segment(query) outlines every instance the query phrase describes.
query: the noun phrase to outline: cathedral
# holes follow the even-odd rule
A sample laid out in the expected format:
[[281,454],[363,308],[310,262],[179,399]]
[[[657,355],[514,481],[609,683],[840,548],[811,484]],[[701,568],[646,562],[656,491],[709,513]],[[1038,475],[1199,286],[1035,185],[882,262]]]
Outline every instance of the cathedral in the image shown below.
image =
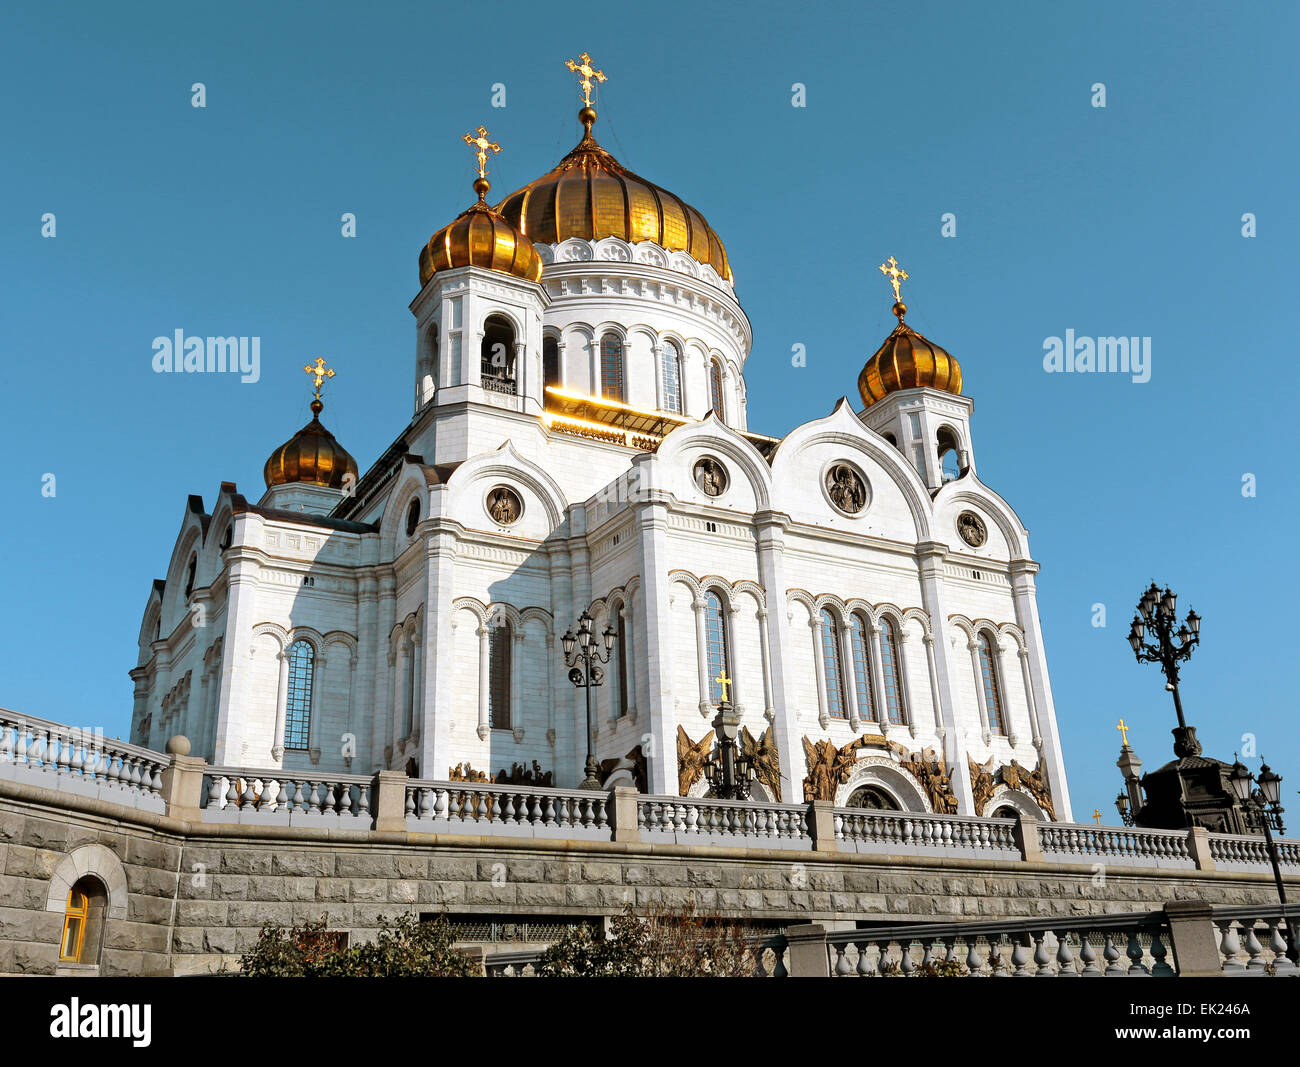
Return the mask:
[[[602,786],[625,784],[656,795],[705,795],[718,706],[726,701],[756,772],[756,800],[1072,821],[1026,529],[1008,503],[980,480],[962,368],[954,356],[907,324],[896,260],[882,264],[898,323],[858,375],[860,403],[828,398],[827,414],[775,439],[748,426],[745,366],[753,341],[723,241],[694,206],[626,168],[599,144],[592,88],[605,78],[586,55],[568,64],[581,80],[580,140],[551,170],[500,200],[489,196],[488,161],[499,148],[482,127],[464,138],[479,161],[472,202],[419,251],[409,421],[365,472],[321,420],[333,369],[315,359],[310,422],[269,454],[256,501],[225,481],[210,506],[190,495],[165,578],[155,581],[144,612],[134,679],[133,741],[157,749],[179,733],[213,766],[328,774],[404,770],[413,777],[575,787],[587,777],[590,744]],[[605,661],[599,687],[576,686],[567,654],[579,624]]]

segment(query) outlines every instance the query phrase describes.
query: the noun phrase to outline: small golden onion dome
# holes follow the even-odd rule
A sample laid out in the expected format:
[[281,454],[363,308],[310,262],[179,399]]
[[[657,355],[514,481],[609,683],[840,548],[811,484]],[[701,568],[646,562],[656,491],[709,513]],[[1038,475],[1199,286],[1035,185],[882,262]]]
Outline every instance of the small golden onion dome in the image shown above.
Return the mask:
[[421,287],[437,272],[468,266],[485,268],[535,282],[541,278],[542,263],[531,241],[514,225],[484,201],[491,184],[485,177],[478,177],[473,184],[479,200],[449,224],[435,233],[420,254],[419,261]]
[[907,309],[900,301],[892,308],[900,321],[875,354],[867,362],[859,375],[858,386],[864,405],[868,407],[894,391],[917,388],[933,388],[960,396],[962,389],[962,374],[959,362],[945,350],[906,325],[903,320]]
[[585,107],[578,114],[586,132],[579,143],[556,167],[496,205],[499,212],[534,242],[554,244],[571,237],[593,240],[614,236],[632,243],[649,240],[668,250],[683,250],[700,263],[709,264],[725,281],[733,278],[724,245],[700,212],[671,193],[629,171],[597,143],[590,131],[596,117],[595,108]]
[[289,440],[274,451],[265,463],[264,478],[267,488],[290,483],[304,483],[336,488],[343,488],[345,476],[350,473],[355,481],[358,474],[358,467],[356,462],[318,419],[324,404],[318,399],[314,399],[311,404],[313,419]]

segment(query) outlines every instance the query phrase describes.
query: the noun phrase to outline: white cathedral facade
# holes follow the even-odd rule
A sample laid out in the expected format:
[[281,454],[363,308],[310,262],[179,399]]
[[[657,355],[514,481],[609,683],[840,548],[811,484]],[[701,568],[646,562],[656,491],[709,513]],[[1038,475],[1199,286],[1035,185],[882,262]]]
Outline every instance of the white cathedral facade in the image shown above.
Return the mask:
[[1026,531],[1010,505],[978,479],[970,411],[956,360],[903,322],[868,362],[858,383],[863,409],[847,400],[777,440],[747,427],[745,366],[752,339],[723,244],[696,209],[624,168],[594,140],[588,105],[582,142],[552,170],[491,208],[481,174],[477,202],[430,240],[419,258],[411,419],[365,474],[316,417],[267,460],[265,493],[254,503],[225,482],[210,509],[191,495],[165,578],[154,582],[140,633],[131,739],[156,748],[180,733],[213,765],[324,774],[399,768],[426,779],[482,777],[574,787],[583,779],[587,745],[585,693],[570,682],[560,639],[584,610],[616,635],[604,685],[595,690],[595,750],[605,778],[660,795],[700,794],[722,676],[761,769],[755,796],[795,803],[813,799],[905,810],[1072,820]]

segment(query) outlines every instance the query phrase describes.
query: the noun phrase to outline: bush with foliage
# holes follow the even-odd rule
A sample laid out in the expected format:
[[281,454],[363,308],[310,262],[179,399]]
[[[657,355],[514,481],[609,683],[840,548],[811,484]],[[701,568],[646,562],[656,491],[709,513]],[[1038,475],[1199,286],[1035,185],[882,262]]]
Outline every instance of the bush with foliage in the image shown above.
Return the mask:
[[323,921],[300,924],[286,932],[283,927],[268,923],[262,926],[256,945],[241,957],[241,974],[250,977],[417,977],[472,976],[480,973],[479,965],[471,957],[453,948],[454,934],[442,915],[434,922],[423,922],[410,913],[391,922],[382,917],[376,941],[339,948]]
[[752,931],[735,922],[712,919],[696,914],[694,902],[673,910],[657,904],[639,916],[630,905],[614,920],[608,937],[601,938],[586,923],[565,934],[542,954],[535,973],[543,977],[595,976],[602,977],[754,977],[757,963]]

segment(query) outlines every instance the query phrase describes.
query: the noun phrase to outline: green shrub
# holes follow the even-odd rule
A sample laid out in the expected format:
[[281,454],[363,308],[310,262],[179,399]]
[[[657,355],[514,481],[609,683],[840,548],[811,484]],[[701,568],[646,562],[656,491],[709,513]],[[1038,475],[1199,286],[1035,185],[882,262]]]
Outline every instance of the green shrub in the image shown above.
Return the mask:
[[410,913],[393,921],[382,918],[376,941],[340,948],[323,921],[296,925],[287,932],[280,926],[264,923],[255,946],[241,957],[241,975],[249,977],[414,977],[477,976],[480,966],[466,954],[453,948],[454,935],[443,916],[432,922],[422,922]]

